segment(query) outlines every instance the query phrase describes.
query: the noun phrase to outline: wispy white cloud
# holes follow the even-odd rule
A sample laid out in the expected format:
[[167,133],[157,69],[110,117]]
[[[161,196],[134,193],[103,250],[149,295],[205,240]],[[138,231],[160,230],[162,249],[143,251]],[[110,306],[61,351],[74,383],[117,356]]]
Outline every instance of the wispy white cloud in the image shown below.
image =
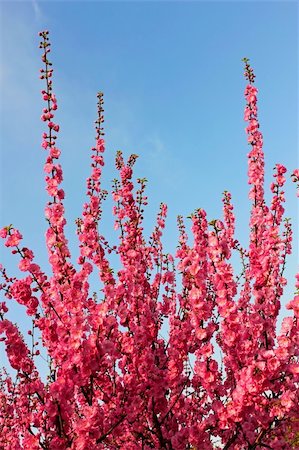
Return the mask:
[[172,189],[176,186],[175,180],[181,175],[182,166],[178,164],[178,159],[159,135],[158,133],[151,133],[150,135],[146,136],[140,145],[143,153],[143,157],[151,173],[161,179],[165,185]]
[[28,7],[19,9],[15,6],[8,4],[8,7],[3,9],[3,18],[1,34],[6,44],[3,47],[1,54],[1,73],[0,77],[1,109],[6,114],[13,114],[17,116],[21,109],[25,108],[27,112],[26,116],[21,116],[24,123],[30,116],[30,112],[35,111],[33,99],[39,98],[38,74],[39,70],[39,55],[37,49],[38,38],[37,33],[39,27],[46,19],[39,2],[35,0],[27,3]]
[[156,134],[149,136],[145,140],[144,144],[149,147],[150,151],[149,150],[148,157],[151,159],[155,161],[160,162],[160,160],[166,157],[169,153],[165,145],[165,144],[160,137]]
[[34,12],[36,22],[40,22],[44,19],[44,15],[39,2],[36,0],[32,0],[32,4]]
[[[32,96],[38,90],[36,89],[37,79],[36,74],[38,70],[38,62],[33,54],[32,37],[32,32],[26,22],[17,17],[13,19],[7,14],[2,32],[5,37],[6,45],[2,52],[1,65],[2,72],[0,81],[1,99],[2,107],[6,114],[10,113],[17,114],[23,104],[27,111],[32,109]],[[22,121],[26,120],[25,116]]]

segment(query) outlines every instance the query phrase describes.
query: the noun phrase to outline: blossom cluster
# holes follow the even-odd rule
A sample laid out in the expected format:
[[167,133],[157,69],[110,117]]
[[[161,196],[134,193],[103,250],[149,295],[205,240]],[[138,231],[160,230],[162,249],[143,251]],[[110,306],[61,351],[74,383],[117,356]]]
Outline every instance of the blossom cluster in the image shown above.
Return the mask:
[[[286,281],[284,274],[287,256],[292,252],[292,228],[289,220],[284,218],[286,168],[277,163],[270,189],[272,196],[269,206],[265,200],[263,138],[259,125],[255,76],[248,59],[244,58],[246,79],[244,120],[250,151],[248,155],[248,178],[251,207],[248,248],[243,248],[235,235],[235,217],[231,194],[226,190],[223,195],[223,219],[209,221],[203,208],[191,214],[191,232],[187,232],[183,217],[178,217],[179,241],[175,255],[164,252],[162,239],[168,207],[161,203],[152,235],[147,239],[143,230],[144,210],[148,201],[145,193],[146,179],[138,179],[136,189],[133,179],[133,168],[138,155],[131,155],[126,162],[121,152],[116,153],[116,167],[120,177],[113,182],[112,196],[114,203],[115,230],[119,237],[118,245],[111,245],[100,232],[103,202],[107,195],[101,184],[105,153],[103,94],[98,92],[98,112],[95,141],[91,158],[91,173],[87,180],[87,199],[80,218],[76,220],[80,254],[76,265],[72,260],[64,230],[66,223],[64,207],[63,174],[59,161],[60,153],[56,143],[59,126],[54,120],[57,103],[52,84],[53,70],[49,59],[50,45],[48,31],[42,31],[40,44],[44,66],[39,77],[46,83],[41,95],[45,104],[41,118],[45,125],[42,147],[47,153],[44,169],[46,186],[49,199],[44,212],[47,220],[46,242],[52,274],[46,274],[36,262],[34,253],[22,244],[23,236],[11,225],[0,230],[4,243],[19,259],[19,268],[24,274],[23,278],[9,277],[1,265],[2,282],[0,288],[6,300],[0,302],[0,335],[14,376],[3,369],[0,384],[0,450],[128,449],[207,450],[218,448],[238,450],[267,448],[281,450],[298,449],[299,423],[299,323],[299,272],[296,279],[296,294],[287,307],[293,314],[283,319],[281,329],[277,333],[277,322]],[[12,300],[19,303],[32,319],[31,349],[17,327],[6,316]],[[43,380],[36,368],[41,346],[36,340],[37,333],[50,361],[48,380]],[[93,271],[98,273],[99,291],[91,295],[90,276]],[[240,255],[242,271],[236,276],[232,261],[234,254]],[[111,266],[111,253],[119,257],[119,269],[115,272]],[[292,175],[293,181],[299,182],[299,173],[297,168]]]

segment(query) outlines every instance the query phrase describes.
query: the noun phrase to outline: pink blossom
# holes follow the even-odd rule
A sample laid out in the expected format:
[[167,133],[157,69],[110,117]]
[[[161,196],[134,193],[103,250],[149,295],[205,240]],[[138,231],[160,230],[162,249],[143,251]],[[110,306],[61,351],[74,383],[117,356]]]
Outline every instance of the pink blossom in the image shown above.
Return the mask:
[[21,240],[22,240],[22,236],[18,230],[14,229],[13,230],[9,236],[8,235],[7,239],[5,243],[5,246],[10,247],[14,247],[18,246]]

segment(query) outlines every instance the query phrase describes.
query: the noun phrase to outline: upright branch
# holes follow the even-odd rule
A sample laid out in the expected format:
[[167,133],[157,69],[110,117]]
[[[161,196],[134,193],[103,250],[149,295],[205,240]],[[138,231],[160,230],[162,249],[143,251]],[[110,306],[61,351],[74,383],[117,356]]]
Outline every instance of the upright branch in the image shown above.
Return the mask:
[[65,213],[63,204],[64,192],[60,187],[63,177],[61,165],[57,162],[61,153],[56,144],[57,134],[59,131],[59,125],[53,121],[54,117],[54,113],[57,109],[57,100],[53,90],[52,81],[53,73],[52,64],[48,58],[51,49],[48,35],[49,31],[44,31],[39,34],[42,39],[40,43],[40,48],[43,49],[42,61],[45,67],[40,70],[41,73],[40,78],[45,81],[46,85],[44,90],[42,90],[42,97],[46,104],[40,119],[47,124],[47,130],[43,134],[43,138],[42,147],[49,152],[44,166],[46,186],[46,189],[51,199],[46,205],[45,213],[49,226],[46,232],[46,239],[49,256],[49,261],[52,267],[53,273],[59,283],[63,283],[68,282],[73,270],[72,264],[70,262],[70,253],[67,240],[65,236],[64,229],[66,224]]
[[[269,241],[268,236],[270,215],[269,209],[266,205],[264,195],[264,166],[263,137],[259,129],[260,128],[257,111],[257,89],[253,85],[255,76],[247,58],[244,58],[245,68],[245,77],[249,82],[245,89],[245,96],[247,103],[245,109],[244,118],[248,123],[246,130],[248,137],[248,142],[251,147],[251,150],[248,155],[248,182],[251,187],[249,193],[249,197],[252,201],[252,205],[250,217],[249,269],[249,278],[253,281],[252,292],[255,298],[254,314],[256,315],[256,322],[260,324],[259,333],[255,337],[255,341],[257,345],[269,349],[274,345],[273,339],[269,334],[268,330],[269,318],[266,309],[276,300],[268,297],[268,280],[271,263],[272,250],[269,246]],[[276,319],[276,313],[273,309],[270,321],[273,325],[273,312]]]
[[104,102],[103,97],[103,92],[97,94],[98,101],[97,106],[97,118],[95,122],[96,136],[96,144],[92,149],[92,165],[92,173],[87,179],[87,191],[88,201],[84,205],[82,218],[77,219],[77,232],[80,242],[80,256],[78,262],[82,265],[86,260],[90,260],[98,268],[101,281],[106,285],[114,284],[114,280],[108,259],[105,254],[106,251],[110,252],[116,248],[111,249],[108,243],[103,236],[99,234],[99,224],[102,212],[102,201],[107,197],[107,192],[101,188],[101,182],[102,168],[104,164],[103,154],[105,150],[104,132],[103,127],[104,117],[103,113],[104,111],[103,106]]

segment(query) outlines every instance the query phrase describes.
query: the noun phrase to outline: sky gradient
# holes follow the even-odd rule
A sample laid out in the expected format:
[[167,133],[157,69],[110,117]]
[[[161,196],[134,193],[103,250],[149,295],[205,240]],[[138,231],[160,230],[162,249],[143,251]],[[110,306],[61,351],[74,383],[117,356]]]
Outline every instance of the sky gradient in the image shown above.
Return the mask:
[[[206,209],[210,220],[221,216],[221,194],[225,189],[231,192],[237,219],[237,236],[243,245],[248,241],[249,208],[246,155],[248,151],[243,118],[245,82],[241,58],[249,57],[256,74],[256,85],[259,90],[258,107],[266,157],[266,189],[268,198],[273,166],[279,161],[291,171],[298,166],[298,3],[285,1],[177,2],[76,2],[36,1],[26,2],[2,1],[0,5],[1,15],[1,194],[0,227],[11,223],[23,233],[25,245],[33,249],[41,266],[48,270],[44,236],[45,229],[44,206],[47,200],[42,171],[45,153],[40,146],[43,127],[40,117],[43,104],[40,93],[44,86],[39,78],[40,56],[38,31],[49,29],[52,46],[51,58],[54,68],[54,90],[59,101],[56,121],[62,126],[57,145],[62,151],[61,161],[64,171],[65,206],[68,220],[67,232],[74,260],[78,254],[75,220],[80,215],[85,197],[85,181],[89,173],[90,149],[94,141],[93,121],[96,117],[96,94],[100,89],[105,95],[105,124],[107,147],[104,186],[108,191],[116,174],[113,161],[117,150],[121,149],[125,155],[136,152],[140,157],[136,165],[135,175],[148,178],[149,207],[145,216],[146,232],[150,232],[160,201],[168,203],[169,213],[164,241],[167,251],[174,252],[177,244],[176,215],[186,216],[199,207]],[[298,210],[294,185],[289,181],[286,188],[287,202],[286,214],[294,222],[294,231],[298,230]],[[294,276],[298,262],[298,233],[294,232],[294,253],[288,264],[290,283],[285,296],[287,301],[294,290]],[[1,260],[12,274],[18,274],[16,259],[1,245]],[[108,201],[104,213],[103,233],[112,237],[112,204]]]

